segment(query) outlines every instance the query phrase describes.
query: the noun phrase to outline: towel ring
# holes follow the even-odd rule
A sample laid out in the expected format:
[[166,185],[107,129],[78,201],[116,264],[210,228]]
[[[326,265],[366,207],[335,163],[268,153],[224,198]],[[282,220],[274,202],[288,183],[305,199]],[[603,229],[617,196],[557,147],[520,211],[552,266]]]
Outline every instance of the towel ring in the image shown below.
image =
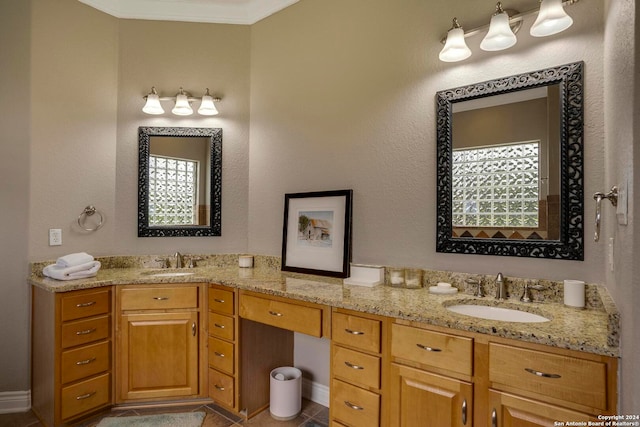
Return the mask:
[[[92,232],[97,230],[102,227],[103,223],[103,216],[93,205],[88,205],[78,217],[77,221],[79,226],[84,230]],[[93,215],[98,213],[99,217],[99,221],[97,225],[93,228],[87,228],[84,224],[84,220],[88,217]]]

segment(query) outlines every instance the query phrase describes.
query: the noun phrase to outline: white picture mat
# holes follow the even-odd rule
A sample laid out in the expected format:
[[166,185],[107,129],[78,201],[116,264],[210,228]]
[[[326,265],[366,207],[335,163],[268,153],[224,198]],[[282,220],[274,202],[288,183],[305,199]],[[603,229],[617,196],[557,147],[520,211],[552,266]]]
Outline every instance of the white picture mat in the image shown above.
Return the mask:
[[[347,198],[343,196],[327,197],[290,198],[288,208],[286,254],[286,266],[291,267],[313,269],[338,272],[343,271],[344,249],[345,219]],[[309,212],[312,211],[333,211],[333,221],[332,236],[333,244],[331,248],[303,246],[298,245],[298,223],[300,212]]]

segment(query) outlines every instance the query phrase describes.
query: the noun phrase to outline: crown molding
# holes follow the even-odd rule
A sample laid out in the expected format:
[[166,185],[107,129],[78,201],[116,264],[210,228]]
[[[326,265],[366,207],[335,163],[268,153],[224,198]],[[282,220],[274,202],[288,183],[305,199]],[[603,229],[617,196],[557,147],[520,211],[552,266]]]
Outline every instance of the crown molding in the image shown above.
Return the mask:
[[298,0],[153,0],[78,0],[83,3],[118,18],[127,19],[161,20],[176,21],[233,24],[251,25],[299,1]]

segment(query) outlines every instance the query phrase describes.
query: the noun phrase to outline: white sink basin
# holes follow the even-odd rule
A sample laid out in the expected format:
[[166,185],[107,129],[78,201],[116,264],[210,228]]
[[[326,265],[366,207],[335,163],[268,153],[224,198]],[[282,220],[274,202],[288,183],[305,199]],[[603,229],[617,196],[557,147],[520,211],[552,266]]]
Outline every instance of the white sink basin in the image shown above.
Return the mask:
[[528,312],[512,309],[499,307],[471,304],[459,304],[446,307],[447,310],[460,314],[484,319],[511,322],[536,323],[546,322],[551,320],[543,316]]
[[169,272],[167,273],[159,273],[149,275],[152,277],[172,277],[187,276],[195,274],[191,272]]

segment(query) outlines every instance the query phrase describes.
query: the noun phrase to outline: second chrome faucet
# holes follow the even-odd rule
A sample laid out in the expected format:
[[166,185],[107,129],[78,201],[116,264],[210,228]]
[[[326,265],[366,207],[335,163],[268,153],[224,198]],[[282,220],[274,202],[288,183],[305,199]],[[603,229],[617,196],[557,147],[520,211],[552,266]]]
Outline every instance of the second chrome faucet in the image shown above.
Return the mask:
[[495,298],[500,300],[504,300],[506,296],[505,282],[503,274],[499,272],[496,278],[496,294]]

